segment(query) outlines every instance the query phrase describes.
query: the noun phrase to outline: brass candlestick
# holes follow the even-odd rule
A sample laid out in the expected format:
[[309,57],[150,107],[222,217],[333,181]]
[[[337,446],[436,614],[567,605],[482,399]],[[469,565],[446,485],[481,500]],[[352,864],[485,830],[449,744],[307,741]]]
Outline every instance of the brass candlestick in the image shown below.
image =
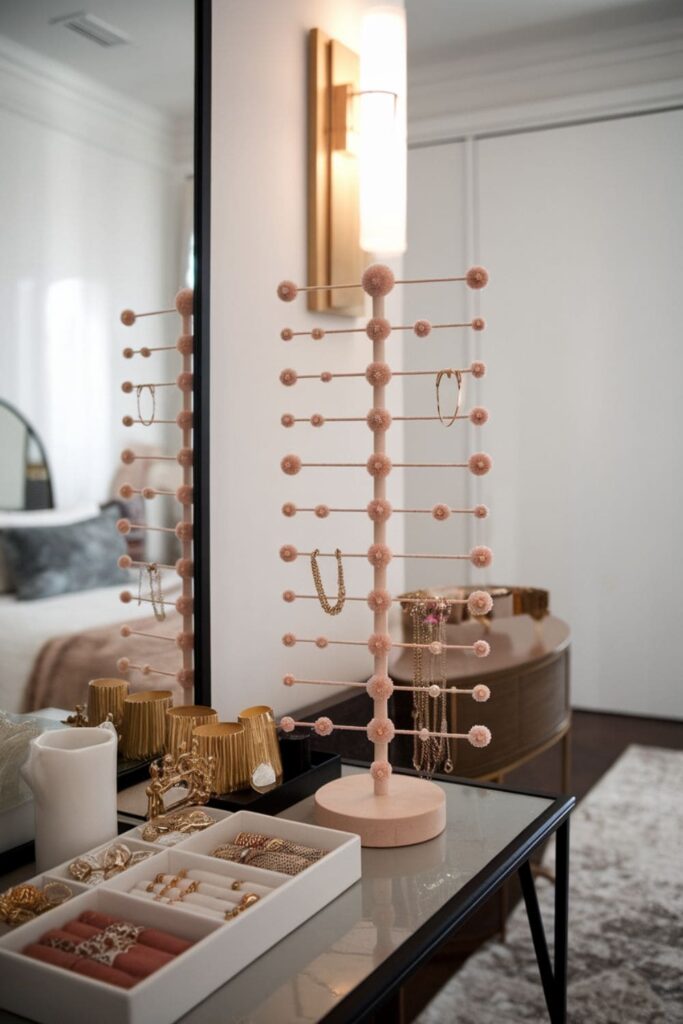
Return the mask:
[[218,723],[218,713],[213,709],[207,706],[191,705],[185,705],[169,708],[166,713],[166,731],[165,750],[176,758],[184,751],[190,751],[192,747],[192,737],[194,728],[200,725]]
[[228,793],[247,787],[249,783],[249,775],[246,756],[245,733],[243,726],[236,722],[219,722],[214,724],[200,725],[193,730],[193,739],[197,740],[197,751],[201,756],[214,759],[215,769],[212,792],[217,795]]
[[108,713],[112,715],[112,720],[116,728],[120,730],[123,718],[124,700],[129,690],[129,684],[127,680],[118,679],[99,678],[90,681],[88,685],[88,725],[97,726],[106,721]]
[[136,760],[155,756],[162,752],[165,740],[166,722],[166,710],[172,706],[173,697],[171,692],[166,690],[144,691],[128,695],[124,700],[123,722],[121,744],[121,753],[124,758]]
[[266,792],[282,783],[283,771],[276,726],[272,709],[266,706],[254,706],[245,709],[239,713],[238,720],[245,730],[246,755],[250,786],[258,792]]

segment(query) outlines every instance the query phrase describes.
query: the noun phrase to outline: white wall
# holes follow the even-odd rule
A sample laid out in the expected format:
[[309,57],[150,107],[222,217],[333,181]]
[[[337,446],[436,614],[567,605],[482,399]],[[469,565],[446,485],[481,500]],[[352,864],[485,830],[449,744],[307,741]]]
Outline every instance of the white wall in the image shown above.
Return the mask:
[[[293,543],[301,550],[365,551],[371,542],[370,523],[364,515],[334,516],[323,522],[306,513],[287,520],[279,511],[286,500],[300,505],[365,506],[371,495],[371,481],[364,469],[303,470],[297,477],[285,477],[278,466],[284,453],[295,452],[310,461],[365,461],[373,446],[365,424],[328,424],[317,430],[300,423],[288,431],[280,426],[280,414],[365,415],[370,404],[366,381],[301,382],[287,390],[277,380],[282,368],[290,366],[301,372],[363,370],[370,360],[370,344],[363,335],[284,343],[278,338],[282,326],[309,330],[313,325],[340,326],[355,322],[308,314],[304,298],[285,306],[274,293],[281,279],[306,280],[306,62],[308,29],[318,27],[354,48],[358,42],[361,0],[266,0],[248,4],[240,0],[217,0],[213,6],[212,156],[211,415],[212,702],[225,718],[234,716],[244,705],[268,703],[279,713],[305,705],[330,692],[307,686],[286,691],[281,682],[284,672],[340,679],[365,679],[372,669],[367,650],[333,646],[322,652],[307,644],[286,650],[279,639],[288,630],[303,637],[367,638],[370,616],[365,604],[348,604],[339,619],[328,619],[314,601],[282,602],[282,590],[313,593],[308,558],[285,566],[277,554],[282,543]],[[347,593],[365,595],[371,587],[370,567],[364,558],[346,562]],[[325,558],[321,563],[325,582],[334,591],[334,561]],[[392,429],[389,450],[400,459],[401,431]],[[393,563],[391,585],[398,591],[402,585],[401,565]],[[401,550],[401,522],[395,516],[392,543]],[[401,479],[392,477],[392,500],[399,506]],[[389,305],[390,316],[400,317],[400,294]]]
[[[451,242],[464,228],[463,189],[476,221],[471,257],[489,266],[493,278],[481,301],[489,325],[480,346],[490,371],[477,393],[491,409],[491,421],[476,434],[495,459],[490,477],[491,544],[496,555],[491,580],[549,587],[553,611],[571,624],[573,701],[576,706],[678,718],[682,714],[680,657],[676,642],[682,605],[679,590],[683,567],[680,539],[682,409],[679,392],[683,361],[680,339],[683,299],[679,281],[683,222],[680,176],[683,163],[683,111],[672,112],[418,149],[410,155],[410,225],[408,270],[461,261]],[[451,435],[443,430],[436,438],[434,456],[451,456]],[[407,392],[408,408],[415,414],[424,401],[413,385]],[[408,501],[417,501],[419,490],[409,483]]]
[[[119,383],[127,377],[137,381],[168,379],[165,359],[123,361],[120,350],[126,345],[162,344],[175,339],[178,324],[148,319],[129,331],[118,322],[121,308],[149,309],[165,306],[178,288],[179,176],[171,161],[171,131],[160,116],[0,37],[0,221],[3,227],[0,249],[0,394],[20,408],[42,437],[53,472],[57,504],[106,499],[121,447],[141,443],[164,443],[160,428],[122,428],[122,413],[134,414],[134,400],[122,394]],[[166,404],[160,392],[160,409]]]

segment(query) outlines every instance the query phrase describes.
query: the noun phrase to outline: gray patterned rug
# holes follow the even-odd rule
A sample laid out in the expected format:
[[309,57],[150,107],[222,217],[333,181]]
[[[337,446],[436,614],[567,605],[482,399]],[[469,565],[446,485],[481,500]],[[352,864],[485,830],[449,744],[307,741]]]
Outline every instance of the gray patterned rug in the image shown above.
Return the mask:
[[[569,980],[568,1003],[570,1024],[672,1024],[683,1021],[683,752],[632,745],[584,799],[572,816],[570,864]],[[420,1015],[418,1024],[541,1024],[548,1019],[523,903],[511,914],[507,943],[490,942],[469,960]],[[552,936],[553,886],[543,879],[536,881],[547,936]],[[551,868],[554,863],[554,851],[549,849],[545,862]]]

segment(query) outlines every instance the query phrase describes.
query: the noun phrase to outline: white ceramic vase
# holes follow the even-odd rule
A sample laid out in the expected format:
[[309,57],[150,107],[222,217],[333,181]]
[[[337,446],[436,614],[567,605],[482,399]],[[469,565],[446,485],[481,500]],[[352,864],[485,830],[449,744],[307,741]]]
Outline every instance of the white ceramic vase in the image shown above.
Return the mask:
[[34,794],[36,863],[38,872],[45,871],[117,836],[117,733],[110,721],[95,728],[70,728],[48,731],[31,741],[29,756],[20,771]]

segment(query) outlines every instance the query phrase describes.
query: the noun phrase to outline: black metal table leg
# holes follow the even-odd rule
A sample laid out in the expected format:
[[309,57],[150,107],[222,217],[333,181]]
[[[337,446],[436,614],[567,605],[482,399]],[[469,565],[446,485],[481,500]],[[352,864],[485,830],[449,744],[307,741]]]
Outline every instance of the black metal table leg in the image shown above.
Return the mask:
[[519,868],[519,875],[541,980],[550,1021],[555,1024],[555,982],[546,940],[545,933],[534,882],[528,860]]

